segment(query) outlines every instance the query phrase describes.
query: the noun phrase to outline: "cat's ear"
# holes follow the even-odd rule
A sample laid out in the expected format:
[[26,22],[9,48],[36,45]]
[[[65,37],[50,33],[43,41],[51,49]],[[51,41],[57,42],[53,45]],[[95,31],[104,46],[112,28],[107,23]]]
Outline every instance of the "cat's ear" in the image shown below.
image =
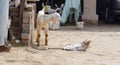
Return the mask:
[[91,43],[91,40],[87,40],[88,43]]

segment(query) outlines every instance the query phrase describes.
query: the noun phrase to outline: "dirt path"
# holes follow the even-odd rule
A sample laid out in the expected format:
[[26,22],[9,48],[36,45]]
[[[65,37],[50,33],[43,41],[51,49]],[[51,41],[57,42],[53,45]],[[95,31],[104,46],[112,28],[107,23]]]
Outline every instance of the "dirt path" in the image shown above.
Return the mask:
[[[67,51],[56,49],[40,50],[34,49],[33,48],[34,52],[30,52],[24,49],[27,47],[12,47],[11,51],[9,52],[4,52],[0,53],[0,65],[120,65],[120,26],[118,25],[104,25],[102,26],[86,26],[84,30],[76,30],[76,27],[72,26],[61,27],[61,29],[56,31],[49,31],[49,44],[48,48],[62,48],[67,44],[72,44],[81,42],[86,39],[88,39],[92,40],[92,41],[89,48],[88,48],[86,52],[71,51]],[[42,44],[44,43],[42,38]]]

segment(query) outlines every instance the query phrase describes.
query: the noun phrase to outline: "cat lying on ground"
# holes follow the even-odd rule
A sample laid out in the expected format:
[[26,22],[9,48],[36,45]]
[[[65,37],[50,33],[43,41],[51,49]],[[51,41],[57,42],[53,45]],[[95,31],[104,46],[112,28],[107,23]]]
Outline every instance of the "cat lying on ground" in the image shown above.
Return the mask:
[[86,51],[87,47],[88,48],[91,41],[92,40],[86,40],[82,42],[77,44],[71,44],[67,45],[62,49],[69,51]]

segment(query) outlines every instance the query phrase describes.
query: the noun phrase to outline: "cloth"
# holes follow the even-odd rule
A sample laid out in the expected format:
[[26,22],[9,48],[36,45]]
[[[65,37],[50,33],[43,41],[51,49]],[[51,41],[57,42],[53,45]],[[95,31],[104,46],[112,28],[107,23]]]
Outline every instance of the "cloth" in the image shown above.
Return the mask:
[[81,0],[66,0],[65,3],[64,9],[63,10],[61,19],[62,23],[65,23],[66,22],[68,17],[70,13],[71,8],[72,8],[76,9],[74,11],[74,15],[75,21],[77,21],[80,15],[81,16],[82,15],[81,8]]
[[8,28],[8,23],[9,19],[8,21],[9,16],[8,18],[9,10],[9,0],[0,0],[0,9],[1,7],[0,14],[0,46],[6,45],[5,44],[6,39],[7,41]]

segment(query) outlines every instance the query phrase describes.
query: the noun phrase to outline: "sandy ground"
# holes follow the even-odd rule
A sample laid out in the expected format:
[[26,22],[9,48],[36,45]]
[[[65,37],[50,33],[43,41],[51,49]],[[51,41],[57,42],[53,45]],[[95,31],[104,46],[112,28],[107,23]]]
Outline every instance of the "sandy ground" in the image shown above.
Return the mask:
[[[53,49],[44,50],[32,49],[35,52],[33,52],[26,50],[25,51],[26,47],[11,47],[13,48],[9,51],[11,52],[4,52],[0,53],[0,65],[120,65],[120,26],[118,25],[107,25],[95,26],[91,26],[87,25],[84,30],[77,30],[75,26],[69,26],[61,27],[61,29],[56,31],[49,30],[49,43],[48,48],[55,48]],[[85,52],[75,51],[67,51],[59,49],[57,48],[62,48],[67,44],[72,44],[81,42],[86,39],[92,40],[92,41],[89,48]],[[42,41],[44,41],[42,38],[41,44],[45,43]]]

